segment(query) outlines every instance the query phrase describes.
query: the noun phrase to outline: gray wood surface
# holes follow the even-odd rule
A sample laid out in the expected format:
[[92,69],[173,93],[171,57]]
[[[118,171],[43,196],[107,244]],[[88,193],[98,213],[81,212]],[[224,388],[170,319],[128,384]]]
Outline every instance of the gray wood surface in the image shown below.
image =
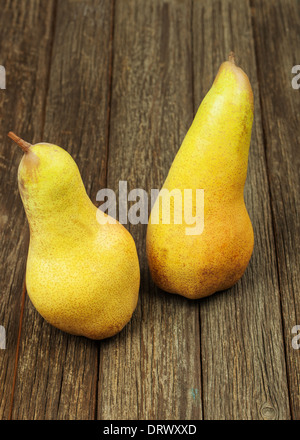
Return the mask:
[[299,214],[300,200],[300,181],[299,177],[300,161],[300,130],[299,117],[300,95],[299,91],[292,88],[292,67],[300,63],[299,33],[300,29],[300,2],[290,1],[272,1],[266,2],[253,1],[253,28],[257,58],[260,96],[261,100],[262,118],[268,177],[271,197],[273,226],[276,244],[276,251],[282,312],[282,322],[285,345],[290,394],[292,417],[300,420],[300,352],[292,347],[292,328],[300,323],[300,283],[299,279],[300,257],[300,218]]
[[[290,414],[281,322],[280,300],[275,249],[270,208],[270,200],[264,150],[259,92],[251,24],[251,12],[247,1],[233,1],[211,2],[210,6],[204,1],[199,0],[194,2],[193,24],[194,50],[195,106],[199,105],[215,76],[220,64],[232,49],[237,55],[237,62],[247,73],[253,88],[255,104],[255,116],[249,156],[248,175],[245,190],[246,205],[253,225],[255,240],[254,251],[249,265],[243,277],[233,288],[204,300],[200,304],[202,355],[204,417],[210,419],[229,419],[234,414],[235,418],[248,419],[289,418]],[[200,25],[202,32],[197,31]],[[208,26],[213,22],[215,26]]]
[[[117,190],[119,180],[127,180],[129,191],[134,188],[144,188],[150,197],[150,188],[160,188],[182,140],[193,118],[192,75],[191,2],[174,1],[169,3],[159,1],[141,2],[137,0],[130,2],[116,1],[115,18],[113,71],[107,187]],[[146,225],[127,225],[137,244],[141,270],[141,284],[139,304],[132,320],[121,334],[101,344],[100,378],[98,416],[105,419],[170,419],[201,418],[201,379],[198,304],[163,292],[155,288],[149,274],[145,251]]]
[[[292,66],[300,63],[299,45],[300,3],[296,0],[71,0],[29,1],[0,0],[0,62],[7,70],[7,90],[0,90],[0,232],[1,236],[0,261],[0,324],[7,330],[7,350],[0,350],[0,419],[266,419],[300,419],[300,351],[292,348],[292,326],[300,324],[299,273],[299,92],[291,87]],[[233,288],[203,300],[193,301],[163,292],[154,285],[149,273],[145,251],[146,225],[126,225],[136,242],[141,268],[141,286],[138,306],[129,324],[115,337],[102,341],[93,341],[61,332],[47,324],[34,309],[28,297],[22,293],[29,235],[27,223],[17,187],[17,168],[22,155],[6,136],[11,129],[30,142],[46,141],[65,147],[76,160],[88,193],[95,204],[97,191],[105,187],[117,190],[120,181],[128,181],[128,192],[137,187],[148,191],[161,186],[199,105],[210,87],[220,65],[233,49],[238,63],[248,74],[254,91],[255,112],[245,196],[255,235],[254,253],[244,276]]]
[[53,1],[49,1],[46,5],[42,1],[28,2],[27,6],[18,7],[15,1],[2,1],[0,19],[0,64],[6,67],[6,90],[0,90],[0,140],[1,144],[0,163],[1,172],[0,177],[1,208],[0,213],[1,237],[0,260],[0,324],[6,328],[6,350],[0,350],[0,419],[9,417],[11,410],[11,400],[13,391],[16,355],[19,344],[19,331],[20,319],[24,301],[22,293],[28,242],[28,228],[23,208],[18,191],[17,180],[17,168],[22,155],[21,150],[8,139],[7,132],[13,129],[28,139],[35,140],[41,136],[45,111],[45,97],[48,79],[48,74],[50,59],[49,55],[51,43],[53,8]]
[[[107,118],[109,98],[110,48],[112,10],[110,2],[92,0],[88,1],[76,1],[68,0],[57,4],[46,108],[45,125],[41,140],[60,145],[69,151],[78,164],[85,186],[92,201],[96,203],[96,192],[99,188],[103,171],[106,167],[107,131]],[[35,310],[28,298],[25,305],[20,346],[20,351],[12,417],[18,419],[94,419],[96,408],[96,391],[98,372],[98,356],[99,346],[97,342],[65,334],[46,323]]]

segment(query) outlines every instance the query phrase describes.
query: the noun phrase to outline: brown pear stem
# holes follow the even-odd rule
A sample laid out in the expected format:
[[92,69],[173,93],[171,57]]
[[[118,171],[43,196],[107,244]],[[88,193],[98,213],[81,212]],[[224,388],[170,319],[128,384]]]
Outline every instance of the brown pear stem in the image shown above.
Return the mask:
[[233,51],[232,50],[229,54],[229,62],[233,63],[234,65],[235,63],[235,55]]
[[31,144],[25,141],[19,137],[14,133],[9,131],[8,136],[9,137],[25,152],[23,153],[28,153],[29,149],[31,146]]

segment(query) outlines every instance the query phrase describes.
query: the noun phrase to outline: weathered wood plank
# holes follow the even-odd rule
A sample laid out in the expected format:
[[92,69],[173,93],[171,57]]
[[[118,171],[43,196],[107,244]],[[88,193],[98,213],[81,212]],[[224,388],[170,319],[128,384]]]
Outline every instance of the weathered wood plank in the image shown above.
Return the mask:
[[[96,203],[95,196],[106,168],[107,144],[107,116],[109,96],[110,48],[112,17],[111,2],[94,0],[82,1],[69,0],[57,3],[54,40],[45,118],[45,126],[42,140],[57,144],[67,149],[77,162],[88,193],[91,197],[92,201]],[[28,298],[25,307],[13,411],[13,419],[91,419],[95,418],[99,343],[87,339],[68,335],[48,325],[37,313]]]
[[268,175],[271,192],[271,199],[277,254],[284,334],[292,415],[294,419],[300,419],[300,350],[295,350],[292,346],[292,328],[300,323],[300,280],[299,276],[300,258],[300,223],[299,218],[300,196],[300,181],[299,177],[300,161],[299,147],[300,143],[299,116],[300,95],[299,90],[293,89],[291,82],[293,76],[291,72],[293,66],[300,63],[299,29],[300,19],[300,2],[296,0],[286,0],[262,2],[254,0],[252,6],[255,43],[256,48],[261,101],[263,128],[264,132]]
[[[174,157],[193,118],[191,25],[192,11],[190,1],[116,1],[115,17],[112,104],[111,110],[108,179],[108,187],[117,190],[119,180],[128,181],[128,191],[137,188],[145,189],[150,197],[151,188],[161,188]],[[198,305],[178,296],[167,294],[155,288],[150,278],[146,261],[145,242],[146,225],[131,225],[127,226],[135,238],[141,265],[141,285],[139,302],[132,320],[120,334],[101,345],[101,351],[98,418],[103,419],[201,419],[201,379]]]
[[[248,74],[253,87],[255,100],[255,116],[249,160],[248,175],[245,191],[246,204],[254,227],[255,239],[254,253],[244,276],[233,288],[206,299],[200,303],[204,419],[289,419],[290,415],[281,319],[280,300],[275,247],[272,226],[269,191],[264,154],[264,150],[259,93],[255,60],[254,43],[252,34],[250,9],[248,1],[236,1],[232,0],[207,2],[202,0],[194,0],[193,27],[195,108],[197,108],[210,86],[221,63],[227,58],[230,51],[234,50],[237,56],[237,62]],[[270,57],[268,67],[276,64],[275,58]]]
[[[139,304],[132,320],[119,335],[100,344],[64,334],[51,327],[36,313],[28,299],[26,301],[12,418],[84,419],[99,418],[155,419],[202,418],[202,408],[204,418],[290,418],[280,310],[282,306],[292,417],[299,418],[299,351],[293,350],[291,344],[291,329],[299,320],[299,289],[297,245],[299,241],[299,170],[297,107],[299,93],[291,88],[291,67],[300,62],[296,31],[299,20],[299,4],[295,1],[251,1],[258,72],[256,68],[249,4],[244,1],[191,1],[118,1],[116,6],[112,108],[110,130],[110,148],[107,186],[117,190],[119,180],[128,180],[128,190],[135,188],[151,189],[160,187],[193,117],[193,86],[195,90],[194,109],[198,106],[211,84],[219,65],[232,49],[236,51],[240,65],[249,74],[255,96],[255,120],[249,163],[249,173],[245,191],[247,206],[254,225],[256,241],[253,257],[244,277],[234,288],[202,301],[194,302],[164,293],[155,288],[149,276],[145,255],[145,225],[128,226],[136,241],[141,262],[142,282]],[[44,112],[53,29],[54,2],[41,3],[37,0],[27,2],[26,7],[19,2],[6,0],[0,16],[0,61],[7,69],[7,91],[0,91],[1,189],[1,275],[0,324],[7,329],[7,350],[0,350],[0,419],[9,416],[28,234],[24,213],[17,189],[16,176],[20,155],[4,137],[6,132],[13,129],[29,140],[37,141],[41,139],[66,147],[76,159],[88,191],[94,203],[96,193],[106,182],[108,131],[107,118],[109,101],[110,41],[113,5],[108,1],[65,1],[58,4],[47,107]],[[201,321],[201,348],[198,321],[199,306]],[[201,382],[200,348],[203,366],[203,386]],[[270,203],[273,211],[275,236],[272,226]],[[96,409],[97,382],[99,405]],[[99,345],[101,362],[98,366]]]
[[12,129],[26,138],[34,140],[40,138],[46,91],[52,33],[53,1],[44,2],[37,0],[33,0],[23,3],[11,0],[1,1],[0,28],[0,64],[6,68],[6,90],[0,90],[0,166],[1,170],[0,179],[0,224],[1,228],[0,271],[0,325],[4,326],[6,331],[6,350],[0,350],[0,419],[9,419],[14,376],[14,368],[18,339],[18,333],[22,303],[22,288],[24,276],[27,246],[28,242],[28,232],[24,212],[17,185],[17,168],[22,155],[18,148],[14,147],[6,135]]

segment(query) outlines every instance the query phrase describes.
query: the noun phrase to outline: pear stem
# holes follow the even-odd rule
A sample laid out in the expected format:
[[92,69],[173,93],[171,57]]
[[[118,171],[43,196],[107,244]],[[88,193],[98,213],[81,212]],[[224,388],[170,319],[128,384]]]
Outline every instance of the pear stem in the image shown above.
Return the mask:
[[234,65],[235,63],[235,55],[233,51],[232,50],[229,54],[229,62],[233,63]]
[[14,133],[9,131],[8,136],[9,137],[25,152],[23,153],[28,153],[29,149],[31,146],[31,144],[25,141],[19,137]]

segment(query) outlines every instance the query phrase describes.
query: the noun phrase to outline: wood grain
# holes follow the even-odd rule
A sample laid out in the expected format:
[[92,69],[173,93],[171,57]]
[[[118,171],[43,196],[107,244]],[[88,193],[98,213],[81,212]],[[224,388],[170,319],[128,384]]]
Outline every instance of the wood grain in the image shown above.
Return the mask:
[[6,350],[0,350],[0,419],[7,419],[10,413],[12,390],[14,378],[14,369],[18,340],[20,317],[22,306],[22,290],[28,241],[28,231],[23,208],[17,186],[17,168],[22,156],[21,152],[7,137],[8,131],[13,130],[28,139],[40,138],[46,91],[52,33],[53,1],[44,2],[36,0],[24,3],[8,0],[1,2],[0,27],[0,64],[6,68],[6,90],[0,90],[0,201],[0,232],[1,236],[0,265],[0,324],[6,328]]
[[[157,1],[143,2],[131,1],[116,1],[115,14],[114,49],[108,173],[108,187],[117,191],[119,180],[128,181],[128,191],[134,188],[143,188],[150,197],[150,190],[161,187],[175,155],[192,120],[193,114],[192,77],[191,2],[172,1],[168,2]],[[102,344],[99,380],[99,395],[98,418],[103,419],[190,419],[202,417],[201,398],[201,378],[198,304],[163,292],[155,288],[149,275],[145,251],[145,239],[146,225],[127,225],[133,235],[137,246],[141,269],[141,285],[139,303],[132,320],[120,334]]]
[[263,127],[268,176],[271,193],[271,201],[276,244],[280,291],[283,316],[283,325],[291,404],[292,415],[294,419],[300,419],[300,351],[292,348],[292,328],[300,323],[300,300],[299,296],[300,288],[299,270],[300,264],[300,223],[299,219],[300,195],[300,181],[299,177],[300,161],[299,147],[300,143],[299,116],[300,95],[299,90],[294,90],[291,83],[293,76],[291,72],[293,66],[300,63],[299,31],[300,17],[300,3],[292,0],[284,1],[276,1],[272,0],[268,2],[252,1],[253,24],[257,57],[259,86],[261,102]]
[[248,74],[253,87],[255,102],[255,117],[249,158],[248,175],[245,191],[246,205],[254,227],[255,243],[252,259],[242,279],[232,288],[204,300],[200,304],[203,389],[203,410],[205,419],[288,419],[290,415],[286,372],[281,325],[281,312],[275,249],[271,218],[269,190],[265,163],[260,104],[249,2],[232,0],[207,2],[200,0],[195,0],[193,18],[195,108],[197,108],[212,82],[221,63],[226,60],[231,49],[236,53],[238,63]]
[[[0,350],[0,419],[99,419],[292,419],[300,419],[300,351],[292,348],[292,327],[300,323],[299,276],[299,143],[299,91],[292,88],[292,67],[300,62],[299,43],[300,3],[296,0],[99,0],[29,1],[2,0],[0,19],[0,65],[6,66],[7,90],[0,90],[0,237],[0,323],[7,331],[7,350]],[[138,306],[130,323],[114,338],[99,342],[68,335],[47,324],[34,309],[28,297],[22,301],[22,290],[29,237],[27,223],[17,187],[17,167],[22,155],[5,135],[12,129],[30,142],[47,141],[65,147],[76,160],[88,193],[95,204],[97,191],[104,186],[118,191],[119,181],[128,181],[128,191],[140,187],[150,196],[150,189],[160,188],[201,101],[210,87],[220,65],[232,50],[236,51],[237,62],[249,75],[255,98],[255,112],[245,197],[255,234],[254,254],[244,276],[233,288],[197,302],[163,292],[154,286],[149,273],[145,251],[146,225],[125,225],[135,238],[141,266],[141,286]]]
[[[112,13],[111,2],[94,0],[84,1],[67,0],[57,4],[49,86],[45,116],[45,125],[42,140],[62,146],[69,151],[77,163],[90,198],[96,203],[95,196],[106,168],[107,144],[107,117],[109,98],[110,46]],[[13,411],[13,419],[91,419],[95,418],[99,343],[83,338],[71,336],[56,329],[49,325],[41,318],[33,307],[28,298],[25,307]]]

